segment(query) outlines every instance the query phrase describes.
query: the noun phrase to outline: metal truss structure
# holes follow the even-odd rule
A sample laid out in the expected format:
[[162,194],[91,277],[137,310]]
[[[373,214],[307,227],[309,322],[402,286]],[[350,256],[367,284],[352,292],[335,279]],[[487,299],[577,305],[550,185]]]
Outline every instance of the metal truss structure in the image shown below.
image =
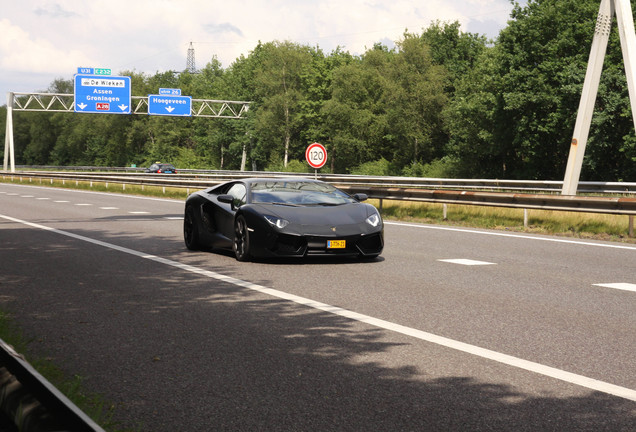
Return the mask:
[[596,98],[598,91],[604,59],[611,29],[614,14],[617,21],[627,81],[633,120],[636,128],[636,37],[630,0],[601,0],[597,22],[578,111],[563,184],[562,195],[576,195],[586,146],[588,138]]
[[[7,98],[7,116],[5,140],[4,163],[3,168],[6,172],[11,165],[11,172],[15,172],[14,140],[13,135],[13,111],[75,112],[75,94],[43,93],[29,93],[9,92]],[[249,109],[250,102],[242,101],[215,100],[207,99],[192,99],[191,112],[192,117],[218,118],[229,119],[244,119]],[[132,96],[131,101],[134,108],[130,113],[148,115],[148,96]],[[89,115],[91,114],[79,113],[81,115]]]

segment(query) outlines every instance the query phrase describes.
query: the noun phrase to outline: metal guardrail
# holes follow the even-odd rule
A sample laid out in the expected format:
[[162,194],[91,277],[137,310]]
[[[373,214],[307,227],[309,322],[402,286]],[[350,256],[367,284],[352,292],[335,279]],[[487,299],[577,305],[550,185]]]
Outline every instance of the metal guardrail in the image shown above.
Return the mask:
[[[397,200],[518,208],[630,215],[636,215],[636,197],[631,197],[627,191],[628,197],[590,196],[564,196],[557,194],[557,189],[551,189],[551,193],[519,193],[501,192],[501,186],[495,191],[475,189],[493,189],[494,186],[477,179],[470,190],[449,189],[449,185],[433,189],[430,182],[417,183],[414,179],[406,178],[411,183],[403,183],[404,178],[320,175],[317,177],[351,193],[365,193],[371,198],[382,200]],[[204,188],[230,180],[249,177],[267,176],[288,177],[290,173],[242,172],[230,171],[210,173],[164,174],[148,174],[135,172],[123,174],[115,173],[82,173],[34,171],[22,171],[20,172],[2,174],[6,177],[58,179],[64,181],[100,182],[122,184],[135,184],[151,186],[185,188],[189,189]],[[636,184],[621,184],[621,190],[636,188]],[[505,184],[505,188],[511,188],[514,183]]]
[[0,408],[3,412],[16,426],[21,431],[96,432],[104,432],[104,430],[91,419],[39,373],[10,346],[0,339]]
[[[340,185],[363,184],[369,186],[388,187],[476,190],[528,192],[535,193],[560,193],[563,185],[563,181],[539,180],[464,179],[374,176],[343,174],[322,174],[317,175],[321,180]],[[266,175],[285,176],[303,176],[312,177],[316,174],[305,173],[295,174],[278,172],[215,170],[205,170],[179,169],[179,179],[186,179],[191,178],[200,179],[207,178],[211,180],[220,179],[224,181],[236,178],[255,177]],[[111,175],[115,173],[126,173],[126,175],[139,175],[144,174],[144,168],[118,167],[99,167],[83,166],[73,167],[51,166],[17,166],[23,172],[31,172],[35,169],[54,171],[76,171],[84,173],[88,172],[97,175]],[[619,194],[636,195],[636,183],[624,182],[600,182],[584,181],[579,183],[578,193],[583,194]]]
[[[559,195],[559,190],[553,188],[547,189],[537,188],[544,193],[524,193],[502,192],[506,190],[537,191],[536,182],[485,180],[444,180],[445,184],[433,185],[443,179],[422,179],[391,177],[379,177],[332,175],[315,174],[315,177],[333,184],[350,193],[365,193],[369,198],[378,199],[382,210],[384,200],[414,201],[444,204],[444,218],[446,218],[446,204],[455,204],[515,208],[524,209],[524,228],[528,227],[528,210],[532,209],[625,215],[629,215],[628,228],[628,237],[634,237],[634,217],[636,213],[636,197],[632,197],[636,190],[636,183],[588,183],[588,187],[593,186],[601,188],[602,193],[619,194],[623,196],[567,196]],[[152,186],[186,188],[189,194],[190,189],[202,189],[230,180],[251,177],[273,176],[277,177],[302,176],[311,176],[311,174],[301,174],[228,171],[208,172],[200,172],[188,171],[184,174],[150,174],[140,173],[138,168],[135,172],[117,173],[92,172],[68,173],[37,171],[26,171],[4,174],[3,176],[33,177],[68,180],[109,183],[128,184],[136,184]],[[470,184],[470,188],[457,190],[461,182]],[[548,182],[554,185],[560,187],[561,182]],[[534,188],[528,189],[528,183],[533,183]],[[449,183],[455,184],[455,189],[451,189]]]

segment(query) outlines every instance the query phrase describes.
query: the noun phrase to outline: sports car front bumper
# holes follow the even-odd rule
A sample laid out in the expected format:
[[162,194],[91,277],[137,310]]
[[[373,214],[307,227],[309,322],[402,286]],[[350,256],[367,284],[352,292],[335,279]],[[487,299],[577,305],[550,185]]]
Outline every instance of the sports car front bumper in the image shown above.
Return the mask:
[[[278,233],[272,235],[258,247],[253,248],[253,253],[256,255],[282,257],[296,257],[321,255],[358,256],[376,256],[381,253],[384,245],[383,231],[379,231],[371,234],[361,234],[345,236],[339,236],[295,235]],[[336,248],[328,248],[328,241],[339,240],[344,241],[344,247]]]

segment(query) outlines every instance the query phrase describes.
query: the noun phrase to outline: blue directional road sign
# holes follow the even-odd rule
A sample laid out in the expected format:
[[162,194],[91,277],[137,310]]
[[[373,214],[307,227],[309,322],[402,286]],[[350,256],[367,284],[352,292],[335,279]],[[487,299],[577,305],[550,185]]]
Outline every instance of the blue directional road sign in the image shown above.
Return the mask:
[[74,93],[75,100],[74,107],[75,112],[94,113],[131,114],[131,92],[130,77],[114,76],[103,76],[76,74],[74,84],[75,88]]
[[157,95],[148,95],[148,115],[155,115],[178,116],[191,116],[191,102],[192,98],[189,96],[179,96]]

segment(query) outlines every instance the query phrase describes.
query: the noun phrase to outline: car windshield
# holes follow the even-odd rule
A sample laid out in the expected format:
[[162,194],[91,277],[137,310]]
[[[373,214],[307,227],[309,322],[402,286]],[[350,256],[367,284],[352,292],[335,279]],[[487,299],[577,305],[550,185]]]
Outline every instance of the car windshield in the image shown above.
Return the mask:
[[356,202],[353,198],[329,184],[316,182],[276,180],[269,182],[255,182],[251,184],[251,203],[267,203],[284,205],[321,206],[333,206]]

